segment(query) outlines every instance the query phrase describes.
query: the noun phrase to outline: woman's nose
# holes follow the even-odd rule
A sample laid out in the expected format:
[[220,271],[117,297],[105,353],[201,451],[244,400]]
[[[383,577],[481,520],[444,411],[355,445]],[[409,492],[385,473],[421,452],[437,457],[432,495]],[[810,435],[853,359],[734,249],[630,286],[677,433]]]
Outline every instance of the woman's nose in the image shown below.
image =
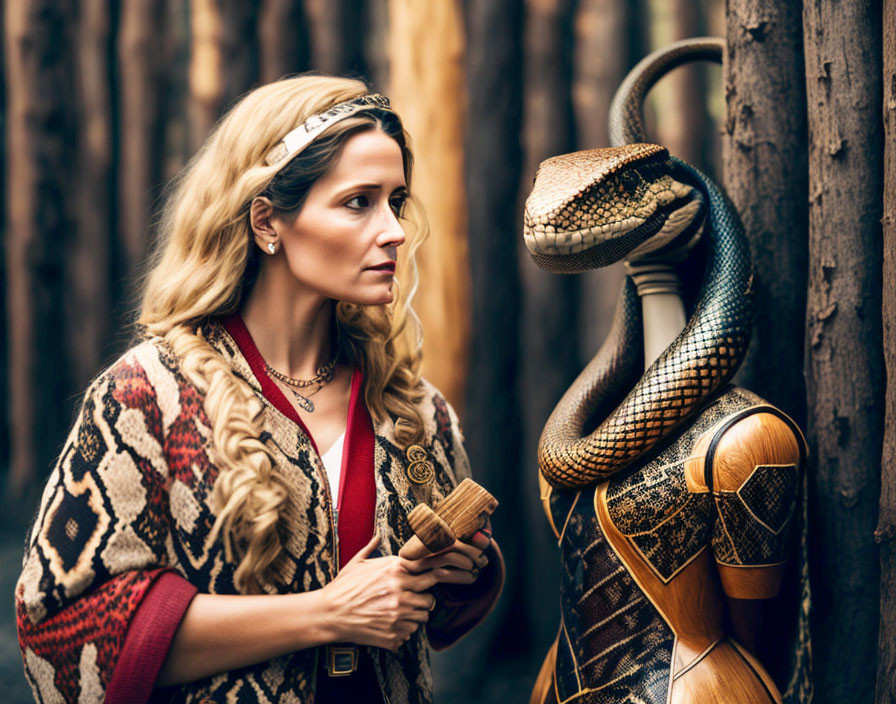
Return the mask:
[[406,236],[404,229],[400,221],[391,207],[386,206],[385,213],[381,226],[381,230],[377,237],[377,244],[382,247],[392,246],[396,247],[404,243]]

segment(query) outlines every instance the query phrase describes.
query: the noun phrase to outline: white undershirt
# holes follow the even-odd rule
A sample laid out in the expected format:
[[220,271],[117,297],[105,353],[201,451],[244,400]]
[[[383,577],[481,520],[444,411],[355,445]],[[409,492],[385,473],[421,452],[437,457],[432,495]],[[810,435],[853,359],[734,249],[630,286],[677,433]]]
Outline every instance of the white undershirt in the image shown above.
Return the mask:
[[338,503],[342,460],[345,436],[345,430],[326,452],[322,455],[321,459],[326,472],[330,488],[331,497],[334,507],[338,509]]

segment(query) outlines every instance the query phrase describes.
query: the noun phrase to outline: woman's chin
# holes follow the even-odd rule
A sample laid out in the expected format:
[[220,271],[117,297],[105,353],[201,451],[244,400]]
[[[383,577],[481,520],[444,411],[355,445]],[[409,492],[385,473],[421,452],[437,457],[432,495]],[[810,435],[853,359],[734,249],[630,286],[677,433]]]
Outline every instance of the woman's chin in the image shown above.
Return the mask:
[[391,286],[386,289],[380,289],[375,291],[365,292],[356,296],[340,298],[340,300],[362,306],[385,305],[394,302],[394,295]]

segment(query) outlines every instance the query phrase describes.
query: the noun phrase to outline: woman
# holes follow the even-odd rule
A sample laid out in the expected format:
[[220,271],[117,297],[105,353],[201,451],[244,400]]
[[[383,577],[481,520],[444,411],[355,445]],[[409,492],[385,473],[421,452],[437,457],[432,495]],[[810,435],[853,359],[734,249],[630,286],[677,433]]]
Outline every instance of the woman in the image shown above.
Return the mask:
[[420,328],[394,277],[397,269],[413,270],[413,253],[426,229],[409,196],[412,157],[399,119],[384,99],[352,80],[309,76],[284,80],[253,91],[229,112],[174,186],[162,219],[160,248],[146,280],[138,322],[145,338],[95,380],[45,490],[16,592],[20,641],[28,679],[41,701],[429,702],[432,696],[427,642],[444,648],[476,624],[495,602],[504,576],[500,554],[486,532],[437,555],[411,561],[396,555],[411,533],[405,515],[420,499],[435,503],[469,472],[456,417],[440,394],[419,377]]

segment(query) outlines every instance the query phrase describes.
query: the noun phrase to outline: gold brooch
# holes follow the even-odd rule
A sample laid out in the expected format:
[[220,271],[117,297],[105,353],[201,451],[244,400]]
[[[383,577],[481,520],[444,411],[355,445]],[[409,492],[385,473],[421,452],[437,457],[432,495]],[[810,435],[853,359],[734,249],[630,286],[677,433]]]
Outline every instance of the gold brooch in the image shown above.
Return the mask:
[[406,451],[406,456],[409,462],[406,472],[407,477],[410,482],[417,485],[424,485],[432,482],[435,474],[434,467],[431,461],[428,460],[428,453],[421,445],[410,445]]

